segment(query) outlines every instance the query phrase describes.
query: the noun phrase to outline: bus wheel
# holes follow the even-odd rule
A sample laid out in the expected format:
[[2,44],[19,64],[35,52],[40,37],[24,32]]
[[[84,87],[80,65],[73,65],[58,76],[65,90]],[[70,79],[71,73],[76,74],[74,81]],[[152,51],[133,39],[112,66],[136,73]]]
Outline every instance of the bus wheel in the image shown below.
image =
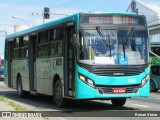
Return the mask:
[[157,89],[156,88],[155,84],[153,80],[151,80],[150,83],[150,92],[156,92]]
[[24,97],[24,92],[22,86],[22,82],[21,77],[18,77],[18,84],[17,85],[18,95],[20,98]]
[[126,98],[114,98],[116,99],[111,99],[112,104],[115,106],[123,106],[126,102]]
[[60,107],[64,107],[64,105],[65,101],[62,94],[62,86],[60,80],[57,80],[55,84],[55,85],[54,89],[55,87],[54,93],[54,101],[56,105],[56,106]]

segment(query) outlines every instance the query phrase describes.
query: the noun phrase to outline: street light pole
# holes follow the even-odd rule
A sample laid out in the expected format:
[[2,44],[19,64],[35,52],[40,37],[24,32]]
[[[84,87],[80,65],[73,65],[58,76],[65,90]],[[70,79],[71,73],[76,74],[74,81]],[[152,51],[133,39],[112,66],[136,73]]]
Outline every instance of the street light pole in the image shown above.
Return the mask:
[[21,20],[22,21],[28,26],[31,27],[31,25],[29,25],[26,21],[21,18],[13,16],[12,17],[12,18]]

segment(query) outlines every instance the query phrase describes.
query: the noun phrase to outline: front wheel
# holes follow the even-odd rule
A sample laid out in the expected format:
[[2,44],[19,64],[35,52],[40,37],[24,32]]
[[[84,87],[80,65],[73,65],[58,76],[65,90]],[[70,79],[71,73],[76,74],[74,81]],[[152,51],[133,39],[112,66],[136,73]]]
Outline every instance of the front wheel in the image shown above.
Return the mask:
[[150,82],[150,92],[157,92],[159,90],[155,88],[157,87],[156,86],[154,81],[152,79]]
[[123,106],[126,102],[126,98],[113,98],[115,99],[111,99],[112,104],[115,106]]
[[65,105],[65,99],[63,98],[62,91],[62,86],[60,80],[57,80],[55,84],[55,85],[54,89],[55,87],[54,91],[54,101],[56,106],[60,107],[64,107]]

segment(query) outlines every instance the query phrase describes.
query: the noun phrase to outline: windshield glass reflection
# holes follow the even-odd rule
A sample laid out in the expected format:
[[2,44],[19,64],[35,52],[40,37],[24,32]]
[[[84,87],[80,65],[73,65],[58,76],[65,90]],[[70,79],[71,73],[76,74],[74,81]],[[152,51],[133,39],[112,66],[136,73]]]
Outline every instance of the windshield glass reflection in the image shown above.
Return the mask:
[[[87,64],[110,64],[129,65],[133,65],[144,64],[148,63],[148,59],[147,38],[147,32],[142,31],[128,30],[102,30],[100,31],[104,34],[103,35],[102,37],[97,30],[82,30],[80,34],[80,38],[79,55],[78,57],[80,62]],[[107,38],[102,38],[105,37]],[[109,42],[108,40],[109,38]]]

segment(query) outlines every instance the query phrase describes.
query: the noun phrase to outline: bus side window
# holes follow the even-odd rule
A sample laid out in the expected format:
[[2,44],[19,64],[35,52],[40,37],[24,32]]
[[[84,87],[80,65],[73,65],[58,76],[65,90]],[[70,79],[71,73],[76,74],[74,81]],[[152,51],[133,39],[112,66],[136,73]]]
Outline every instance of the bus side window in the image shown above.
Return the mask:
[[48,35],[48,31],[46,30],[44,31],[39,32],[38,37],[38,57],[44,57],[49,56],[49,44]]
[[8,52],[9,47],[8,43],[9,45],[9,42],[6,42],[5,45],[5,59],[8,60],[8,53],[9,51]]
[[20,57],[20,38],[16,38],[15,40],[14,38],[14,53],[13,58],[15,59]]
[[51,30],[50,31],[50,38],[49,36],[50,42],[50,56],[54,57],[55,56],[61,56],[62,54],[62,36],[63,30],[62,32],[62,27],[59,27],[55,28]]
[[22,39],[21,52],[21,58],[28,58],[28,48],[29,40],[29,36],[24,36]]

